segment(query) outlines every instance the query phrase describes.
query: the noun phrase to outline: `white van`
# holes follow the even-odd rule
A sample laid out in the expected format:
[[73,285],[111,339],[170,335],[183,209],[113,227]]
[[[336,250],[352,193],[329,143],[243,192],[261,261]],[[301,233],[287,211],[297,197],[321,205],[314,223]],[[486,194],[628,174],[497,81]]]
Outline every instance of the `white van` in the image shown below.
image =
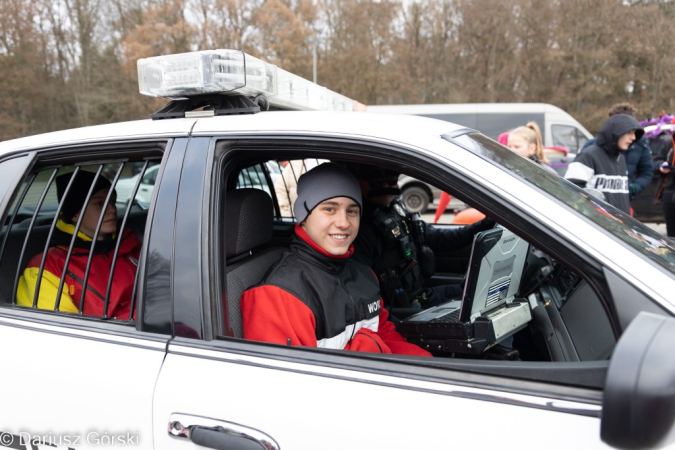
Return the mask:
[[591,134],[576,120],[563,110],[551,104],[539,103],[476,103],[474,104],[441,104],[368,106],[368,112],[408,114],[424,116],[448,121],[477,130],[491,138],[497,140],[500,134],[532,121],[538,124],[542,132],[545,147],[566,147],[570,153],[577,153],[587,139],[593,138]]
[[[389,113],[418,115],[448,121],[476,130],[497,141],[500,134],[533,121],[537,123],[541,130],[546,156],[554,170],[562,176],[566,173],[567,167],[587,140],[593,137],[585,127],[563,110],[551,104],[539,103],[476,103],[472,104],[433,104],[368,106],[366,111],[376,113]],[[429,207],[438,205],[440,194],[438,189],[411,177],[399,179],[402,200],[410,211],[424,213]],[[462,205],[450,203],[449,209],[462,209]]]

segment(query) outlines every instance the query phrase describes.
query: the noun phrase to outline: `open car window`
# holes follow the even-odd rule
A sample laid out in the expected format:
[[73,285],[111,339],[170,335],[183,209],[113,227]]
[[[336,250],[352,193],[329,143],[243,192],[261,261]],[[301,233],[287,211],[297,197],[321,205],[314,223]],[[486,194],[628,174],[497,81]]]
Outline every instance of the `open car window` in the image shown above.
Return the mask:
[[[598,295],[584,275],[570,265],[556,260],[530,244],[518,298],[532,309],[532,318],[529,324],[480,358],[531,361],[600,361],[608,359],[616,342],[615,332],[604,306],[606,299]],[[282,224],[284,219],[293,218],[292,209],[298,177],[308,169],[329,159],[323,158],[290,159],[286,160],[271,159],[239,165],[236,170],[236,189],[255,189],[263,191],[270,197],[275,220]],[[426,280],[429,286],[451,283],[461,283],[468,269],[471,245],[450,250],[434,249],[436,272]],[[253,255],[260,254],[272,260],[265,264],[273,264],[288,247],[293,221],[288,222],[286,227],[275,225],[271,239],[250,250]],[[228,303],[241,294],[241,284],[245,284],[237,271],[243,257],[225,248],[229,263],[225,283],[228,288]],[[233,332],[232,324],[239,313],[235,310],[226,315],[222,336],[241,337],[241,323],[234,325],[240,332]],[[434,228],[456,228],[467,224],[449,224],[447,216],[434,226],[434,209],[430,209],[422,216]],[[532,175],[551,185],[559,185],[559,181],[547,178],[549,173],[543,170]],[[519,165],[521,158],[512,162],[514,170],[521,170],[528,176],[529,164]],[[437,356],[453,357],[446,351],[437,351]],[[479,210],[473,221],[484,217]],[[507,161],[513,153],[509,152],[502,155]],[[592,314],[594,321],[588,322],[588,314]],[[338,159],[330,158],[332,162],[345,163]],[[225,218],[221,226],[225,226],[230,219]],[[455,357],[471,357],[459,354]],[[449,197],[456,198],[453,191]],[[280,169],[271,170],[270,166]]]

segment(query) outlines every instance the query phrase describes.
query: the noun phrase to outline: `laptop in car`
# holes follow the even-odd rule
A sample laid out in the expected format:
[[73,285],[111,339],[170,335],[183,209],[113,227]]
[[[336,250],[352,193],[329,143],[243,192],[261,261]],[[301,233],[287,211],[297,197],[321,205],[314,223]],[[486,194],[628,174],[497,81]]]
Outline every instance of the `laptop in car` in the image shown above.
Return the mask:
[[[461,301],[453,301],[422,311],[401,321],[399,328],[402,334],[410,341],[424,346],[435,345],[437,349],[448,348],[453,352],[475,353],[486,349],[521,329],[531,318],[529,304],[525,302],[515,301],[520,285],[529,248],[528,243],[507,229],[500,226],[477,234],[474,238],[463,294]],[[458,342],[436,342],[449,340]]]

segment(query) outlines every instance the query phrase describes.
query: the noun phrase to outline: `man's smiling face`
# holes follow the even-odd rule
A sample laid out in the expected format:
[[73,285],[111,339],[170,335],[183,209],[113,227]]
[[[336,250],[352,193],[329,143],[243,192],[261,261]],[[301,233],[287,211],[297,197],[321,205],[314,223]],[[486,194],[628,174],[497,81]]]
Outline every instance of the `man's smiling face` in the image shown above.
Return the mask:
[[358,204],[349,197],[335,197],[322,202],[316,206],[301,225],[307,234],[314,242],[331,255],[340,256],[345,254],[356,237],[358,233],[360,222],[360,209]]

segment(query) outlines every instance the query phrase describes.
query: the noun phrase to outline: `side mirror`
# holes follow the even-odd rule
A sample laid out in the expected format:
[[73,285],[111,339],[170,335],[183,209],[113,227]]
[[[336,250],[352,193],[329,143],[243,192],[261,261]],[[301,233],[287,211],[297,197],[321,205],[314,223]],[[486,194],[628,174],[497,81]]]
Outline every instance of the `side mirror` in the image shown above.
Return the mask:
[[672,428],[675,421],[675,357],[673,357],[673,343],[675,343],[675,318],[641,312],[630,324],[619,340],[609,365],[604,391],[601,425],[601,439],[611,446],[623,449],[650,448],[660,447],[675,441],[675,433]]

